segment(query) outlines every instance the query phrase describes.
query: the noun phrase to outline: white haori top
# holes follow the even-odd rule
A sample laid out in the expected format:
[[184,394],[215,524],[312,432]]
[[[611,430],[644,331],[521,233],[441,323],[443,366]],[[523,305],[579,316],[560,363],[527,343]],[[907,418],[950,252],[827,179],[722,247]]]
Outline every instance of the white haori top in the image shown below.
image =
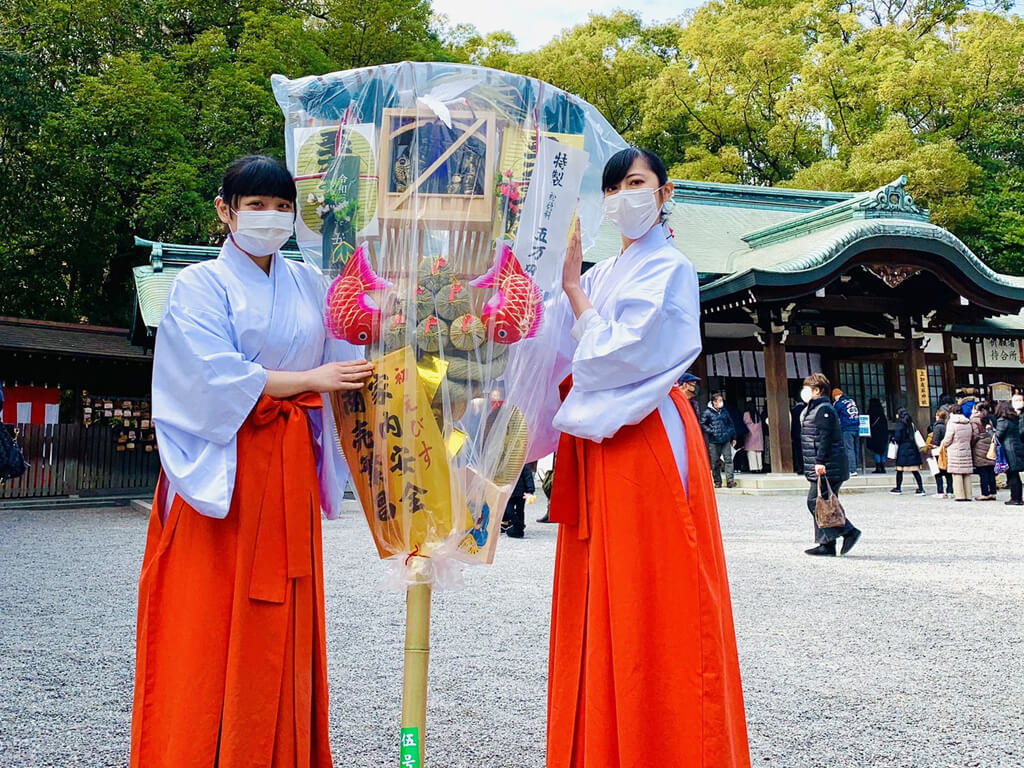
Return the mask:
[[[169,484],[168,499],[178,494],[201,514],[222,519],[228,514],[234,489],[237,463],[237,433],[264,390],[268,371],[304,371],[327,362],[359,359],[361,349],[326,337],[323,316],[325,280],[315,268],[274,254],[269,275],[228,239],[217,259],[189,266],[174,281],[157,335],[153,369],[153,416],[161,462]],[[329,402],[325,395],[323,410],[308,412],[315,445],[323,508],[328,517],[337,516],[349,470],[338,446]]]
[[[544,401],[532,429],[529,457],[534,460],[556,449],[560,431],[598,443],[615,435],[621,427],[639,423],[656,409],[661,415],[684,487],[688,487],[688,464],[685,433],[678,410],[668,394],[674,384],[692,364],[701,350],[699,323],[699,286],[695,268],[674,246],[666,227],[656,226],[615,258],[598,264],[582,276],[582,287],[594,307],[575,319],[567,297],[562,292],[547,304],[541,333],[516,356],[516,366],[529,371],[531,355],[543,360],[554,346],[557,350],[553,369],[541,395]],[[558,385],[571,372],[574,384],[564,403],[559,400]]]

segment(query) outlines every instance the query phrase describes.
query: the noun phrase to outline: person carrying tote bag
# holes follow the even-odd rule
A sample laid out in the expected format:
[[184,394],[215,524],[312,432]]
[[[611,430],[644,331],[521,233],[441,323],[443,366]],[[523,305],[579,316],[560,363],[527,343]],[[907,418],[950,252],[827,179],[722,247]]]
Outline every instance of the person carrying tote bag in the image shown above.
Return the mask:
[[[821,505],[833,499],[849,476],[846,452],[837,416],[826,395],[831,389],[828,379],[822,373],[815,373],[805,379],[801,397],[807,405],[801,417],[801,445],[806,479],[810,482],[807,498],[807,508],[812,516],[816,546],[804,552],[812,556],[835,556],[837,552],[836,543],[840,537],[844,540],[839,554],[846,555],[859,540],[861,533],[844,514],[841,522],[834,516],[835,525],[820,526],[817,510]],[[824,476],[826,481],[825,488],[821,487],[820,479]]]
[[897,414],[896,424],[893,435],[894,443],[896,447],[896,486],[890,491],[897,494],[902,493],[902,485],[904,472],[911,472],[917,484],[916,494],[922,496],[926,494],[920,472],[922,462],[921,449],[918,444],[919,437],[922,445],[924,441],[914,426],[910,416],[906,409],[900,409]]

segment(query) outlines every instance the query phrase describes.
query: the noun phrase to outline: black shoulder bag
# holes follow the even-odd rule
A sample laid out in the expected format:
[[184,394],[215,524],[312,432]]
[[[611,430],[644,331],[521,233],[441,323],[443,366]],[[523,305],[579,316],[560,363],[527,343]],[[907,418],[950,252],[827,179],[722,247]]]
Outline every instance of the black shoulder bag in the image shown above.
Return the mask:
[[19,477],[26,471],[27,466],[23,453],[16,440],[18,433],[17,429],[0,424],[0,482]]

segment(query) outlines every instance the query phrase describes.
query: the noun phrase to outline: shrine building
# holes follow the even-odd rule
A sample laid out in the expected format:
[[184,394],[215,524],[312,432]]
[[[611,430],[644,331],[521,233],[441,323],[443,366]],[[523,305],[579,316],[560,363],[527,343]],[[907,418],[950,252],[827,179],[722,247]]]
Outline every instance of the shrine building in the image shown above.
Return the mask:
[[[891,420],[899,407],[907,407],[918,425],[930,424],[939,394],[974,387],[984,396],[1008,397],[1013,389],[1024,389],[1024,278],[995,273],[950,232],[934,224],[907,192],[905,176],[882,188],[861,193],[836,193],[675,180],[674,206],[669,218],[677,246],[695,265],[700,276],[703,352],[691,370],[702,379],[701,399],[718,390],[739,410],[753,402],[767,417],[766,462],[773,472],[792,472],[793,460],[789,431],[790,408],[797,400],[803,377],[818,370],[855,399],[864,413],[871,398],[879,398]],[[149,252],[149,263],[135,268],[136,314],[131,336],[136,345],[151,346],[173,278],[190,263],[217,256],[218,248],[139,241]],[[586,258],[590,264],[616,255],[620,249],[618,234],[606,223]]]

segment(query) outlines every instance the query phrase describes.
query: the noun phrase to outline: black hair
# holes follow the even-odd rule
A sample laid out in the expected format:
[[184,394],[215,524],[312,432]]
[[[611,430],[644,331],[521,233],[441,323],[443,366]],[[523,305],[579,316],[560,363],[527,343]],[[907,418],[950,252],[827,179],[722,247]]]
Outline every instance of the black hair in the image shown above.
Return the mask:
[[710,397],[710,402],[713,402],[718,399],[722,399],[724,404],[724,395],[720,392],[713,392]]
[[247,196],[271,196],[289,200],[294,206],[297,199],[297,189],[291,174],[282,164],[273,158],[262,155],[249,155],[237,159],[228,167],[223,176],[219,194],[230,206],[235,207],[240,198]]
[[629,147],[618,152],[611,157],[604,166],[602,178],[602,191],[621,183],[628,173],[633,164],[638,158],[642,158],[650,171],[656,175],[660,186],[664,186],[668,181],[668,173],[664,163],[658,155],[648,150],[636,147]]
[[755,402],[750,402],[746,408],[746,412],[750,415],[752,423],[756,424],[760,422],[760,416]]

